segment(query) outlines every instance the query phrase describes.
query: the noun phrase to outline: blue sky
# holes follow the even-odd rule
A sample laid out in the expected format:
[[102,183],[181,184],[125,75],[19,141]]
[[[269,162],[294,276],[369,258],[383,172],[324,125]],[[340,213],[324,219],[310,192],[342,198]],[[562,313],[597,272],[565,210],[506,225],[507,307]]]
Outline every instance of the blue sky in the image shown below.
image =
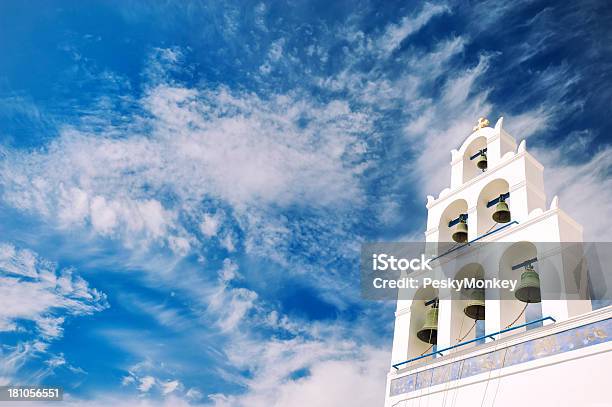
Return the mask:
[[504,117],[504,126],[544,163],[549,198],[558,193],[562,207],[584,225],[587,240],[609,240],[612,221],[592,214],[610,214],[611,190],[612,10],[603,2],[509,2],[458,3],[454,2],[164,2],[134,1],[45,2],[3,1],[0,10],[0,383],[62,384],[74,405],[144,405],[283,406],[382,405],[385,375],[389,366],[394,305],[360,299],[357,264],[360,244],[365,241],[421,239],[424,229],[426,196],[448,187],[450,150],[461,145],[479,116]]

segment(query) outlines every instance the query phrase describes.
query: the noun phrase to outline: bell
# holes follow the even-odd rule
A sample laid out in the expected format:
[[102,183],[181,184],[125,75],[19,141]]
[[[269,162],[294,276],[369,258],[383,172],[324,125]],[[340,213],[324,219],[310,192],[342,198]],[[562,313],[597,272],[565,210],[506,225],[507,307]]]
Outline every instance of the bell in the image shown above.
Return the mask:
[[422,341],[431,344],[437,344],[437,332],[438,312],[438,308],[433,308],[428,309],[425,320],[425,323],[422,329],[417,332],[417,337]]
[[471,292],[470,298],[467,304],[464,308],[465,315],[472,319],[479,320],[485,320],[485,293],[483,289],[476,289]]
[[476,163],[477,167],[483,171],[487,169],[487,158],[485,153],[481,153],[478,157]]
[[519,285],[515,292],[515,296],[519,301],[527,303],[537,303],[541,302],[541,297],[539,275],[535,271],[532,266],[528,266],[525,271],[521,275],[521,277]]
[[467,224],[465,220],[461,220],[457,225],[457,226],[453,234],[452,233],[452,238],[455,242],[459,243],[463,243],[467,242],[468,234],[468,229]]
[[501,200],[496,204],[495,211],[492,216],[492,219],[497,223],[508,223],[511,219],[511,215],[508,206],[506,202]]

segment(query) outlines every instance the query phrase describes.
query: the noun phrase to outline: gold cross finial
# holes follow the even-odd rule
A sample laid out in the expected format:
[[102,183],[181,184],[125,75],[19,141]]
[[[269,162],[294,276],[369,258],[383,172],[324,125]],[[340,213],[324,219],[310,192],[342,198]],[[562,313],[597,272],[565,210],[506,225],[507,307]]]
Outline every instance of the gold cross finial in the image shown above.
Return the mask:
[[482,128],[489,126],[489,120],[484,117],[480,117],[477,124],[473,129],[473,131],[476,131]]

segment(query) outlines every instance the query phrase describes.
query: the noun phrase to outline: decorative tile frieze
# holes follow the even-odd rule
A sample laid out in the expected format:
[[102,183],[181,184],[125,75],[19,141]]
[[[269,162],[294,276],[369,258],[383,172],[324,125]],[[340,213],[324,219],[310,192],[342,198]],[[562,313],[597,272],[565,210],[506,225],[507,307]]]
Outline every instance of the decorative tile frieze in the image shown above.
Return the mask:
[[612,340],[612,318],[607,319],[506,347],[487,353],[438,366],[392,380],[390,388],[390,397],[469,377],[501,368],[510,366],[606,342]]

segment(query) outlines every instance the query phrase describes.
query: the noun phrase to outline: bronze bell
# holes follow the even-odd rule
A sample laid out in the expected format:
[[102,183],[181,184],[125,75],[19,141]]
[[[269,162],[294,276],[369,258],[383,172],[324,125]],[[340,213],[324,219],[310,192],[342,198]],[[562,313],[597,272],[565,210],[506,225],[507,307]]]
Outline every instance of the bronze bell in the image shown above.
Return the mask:
[[477,159],[476,164],[479,169],[483,170],[483,171],[487,169],[487,158],[485,153],[483,152],[481,152]]
[[464,308],[465,315],[472,319],[479,320],[485,320],[485,294],[484,289],[474,289],[471,293],[467,304]]
[[462,219],[457,223],[456,228],[453,234],[452,233],[452,238],[455,242],[459,243],[463,243],[467,242],[468,238],[468,227],[466,221]]
[[424,325],[422,329],[417,332],[417,337],[422,341],[431,344],[437,344],[437,331],[438,313],[438,309],[434,307],[429,309],[428,308],[427,312]]
[[535,272],[534,267],[530,265],[525,268],[525,271],[521,275],[520,283],[517,289],[516,288],[515,296],[519,301],[527,303],[537,303],[541,302],[541,296],[539,276],[537,272]]
[[492,216],[492,219],[497,223],[507,223],[511,221],[511,216],[509,208],[507,204],[504,200],[500,198],[500,201],[496,204],[495,211]]

